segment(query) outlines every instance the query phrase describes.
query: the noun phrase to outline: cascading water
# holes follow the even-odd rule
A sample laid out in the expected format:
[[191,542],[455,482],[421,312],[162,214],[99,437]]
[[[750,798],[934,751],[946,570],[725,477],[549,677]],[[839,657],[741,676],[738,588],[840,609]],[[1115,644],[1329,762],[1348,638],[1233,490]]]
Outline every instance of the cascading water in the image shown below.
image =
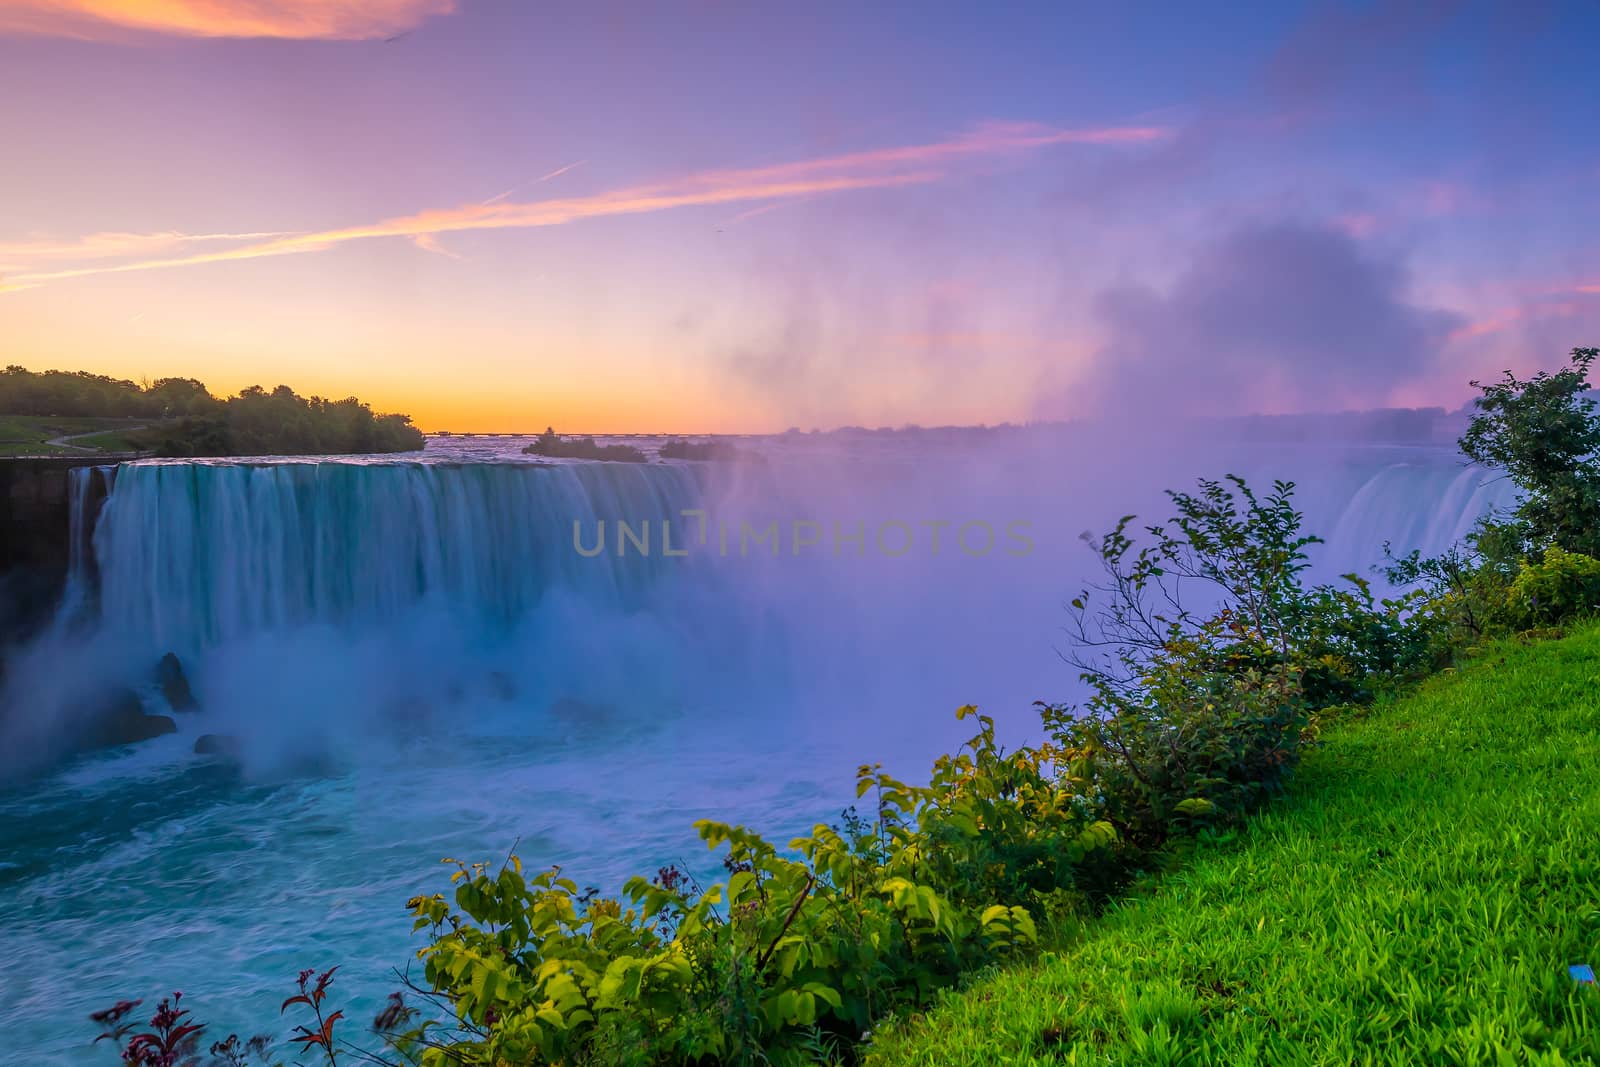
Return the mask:
[[[515,842],[529,865],[562,862],[581,880],[614,887],[624,874],[699,856],[689,823],[700,816],[746,821],[780,839],[850,804],[850,767],[876,758],[913,777],[960,732],[949,710],[978,701],[1018,735],[1028,730],[1030,700],[1071,696],[1073,671],[1060,661],[1062,609],[1093,563],[1075,536],[1133,510],[1154,515],[1160,487],[1235,469],[1253,482],[1296,475],[1309,530],[1325,534],[1318,573],[1365,572],[1393,547],[1438,552],[1511,493],[1440,449],[1169,450],[1141,465],[1084,464],[1061,473],[1058,454],[964,457],[961,445],[918,452],[893,442],[831,454],[828,442],[767,442],[762,465],[526,463],[517,444],[433,442],[424,461],[136,464],[77,473],[73,569],[81,601],[10,670],[12,706],[48,721],[53,692],[86,675],[142,680],[165,651],[181,657],[202,705],[171,737],[85,758],[0,794],[0,907],[30,917],[13,935],[12,952],[30,960],[0,987],[0,1012],[38,1064],[83,1062],[78,1021],[116,999],[181,988],[220,1032],[266,1025],[298,969],[337,963],[353,1014],[378,1003],[413,947],[401,906],[410,894],[439,888],[438,856],[499,857]],[[954,540],[963,524],[981,520],[999,530],[1024,521],[1032,551],[972,553]],[[237,736],[240,765],[193,756],[197,734]],[[619,544],[617,521],[654,527],[650,553]],[[875,535],[887,522],[912,531],[912,548],[895,555]],[[740,546],[743,529],[776,521],[781,545]],[[795,521],[816,521],[821,544],[796,547]],[[661,523],[670,522],[686,556],[665,555]],[[835,528],[859,529],[864,543],[830,544]],[[942,522],[942,550],[926,538]]]
[[639,610],[654,579],[673,573],[640,552],[586,558],[571,548],[574,523],[591,532],[603,521],[659,522],[696,506],[701,496],[695,471],[682,466],[617,464],[536,464],[302,463],[259,465],[231,464],[135,464],[124,469],[95,536],[94,553],[103,574],[100,611],[107,627],[146,632],[155,646],[191,654],[256,633],[318,623],[359,626],[377,625],[429,600],[446,603],[482,621],[508,626],[525,617],[553,590],[568,589],[602,612]]

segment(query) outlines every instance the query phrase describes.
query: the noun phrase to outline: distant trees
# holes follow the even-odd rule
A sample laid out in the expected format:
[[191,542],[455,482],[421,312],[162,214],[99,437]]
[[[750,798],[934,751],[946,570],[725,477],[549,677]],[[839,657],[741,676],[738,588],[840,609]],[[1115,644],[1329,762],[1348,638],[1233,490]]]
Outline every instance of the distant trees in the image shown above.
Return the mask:
[[81,372],[49,371],[35,373],[13,364],[0,373],[0,413],[24,415],[57,416],[141,417],[159,415],[160,400],[134,382]]
[[698,442],[681,439],[673,439],[662,445],[658,455],[663,459],[676,459],[700,461],[761,461],[760,454],[741,449],[727,441],[710,441]]
[[255,385],[226,400],[216,398],[198,379],[164,378],[147,385],[81,372],[50,371],[36,372],[12,365],[0,373],[0,413],[45,416],[120,417],[164,420],[132,436],[141,448],[171,457],[337,454],[413,451],[423,448],[423,436],[406,415],[377,414],[355,397],[332,401],[319,397],[303,398],[283,384],[269,392]]
[[162,456],[342,454],[385,453],[420,450],[424,444],[423,436],[406,415],[375,414],[368,405],[353,397],[333,402],[319,397],[304,398],[282,385],[269,392],[256,385],[221,403],[213,411],[150,430],[147,445]]
[[532,454],[555,458],[570,458],[642,463],[649,460],[639,449],[626,445],[600,445],[591,437],[563,439],[550,427],[534,441],[523,449],[524,454]]
[[214,413],[221,403],[211,395],[203,383],[195,379],[179,378],[164,378],[158,380],[145,391],[145,395],[155,401],[160,409],[153,413],[169,417]]

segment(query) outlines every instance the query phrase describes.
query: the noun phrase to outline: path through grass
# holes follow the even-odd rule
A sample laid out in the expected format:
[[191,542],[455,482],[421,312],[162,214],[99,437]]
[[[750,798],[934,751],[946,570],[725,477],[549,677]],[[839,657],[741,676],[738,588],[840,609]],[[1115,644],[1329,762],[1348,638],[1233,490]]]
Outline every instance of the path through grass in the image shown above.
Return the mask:
[[152,423],[151,419],[14,415],[0,415],[0,456],[84,455],[94,451],[118,452],[137,451],[137,444],[125,435]]

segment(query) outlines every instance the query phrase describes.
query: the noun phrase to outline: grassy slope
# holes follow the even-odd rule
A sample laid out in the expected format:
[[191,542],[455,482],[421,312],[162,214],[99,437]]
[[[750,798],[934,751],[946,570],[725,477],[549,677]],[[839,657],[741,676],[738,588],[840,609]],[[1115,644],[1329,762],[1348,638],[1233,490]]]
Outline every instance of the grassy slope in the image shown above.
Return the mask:
[[[123,436],[129,428],[151,424],[160,420],[129,418],[67,417],[17,415],[0,415],[0,456],[19,455],[39,456],[84,454],[85,448],[116,452],[133,450],[134,445]],[[69,443],[79,447],[70,449],[48,444],[50,440],[59,436],[93,434],[88,437],[78,437]]]
[[1551,1064],[1600,1062],[1600,986],[1577,987],[1567,976],[1568,964],[1600,961],[1600,629],[1592,626],[1561,642],[1500,646],[1458,675],[1434,678],[1420,691],[1329,731],[1324,746],[1309,754],[1292,792],[1229,841],[1201,844],[1192,862],[1089,928],[1083,940],[1029,967],[987,977],[896,1032],[880,1035],[871,1062],[876,1065],[1043,1064]]

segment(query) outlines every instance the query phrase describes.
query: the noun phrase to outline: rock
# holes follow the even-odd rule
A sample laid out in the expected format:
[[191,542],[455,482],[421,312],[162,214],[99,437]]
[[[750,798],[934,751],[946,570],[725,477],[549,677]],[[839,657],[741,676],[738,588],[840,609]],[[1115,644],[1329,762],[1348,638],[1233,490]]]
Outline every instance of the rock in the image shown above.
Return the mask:
[[170,717],[146,714],[136,693],[126,688],[110,691],[102,701],[98,701],[85,719],[82,741],[83,749],[105,748],[141,742],[162,735],[176,732],[176,725]]
[[174,653],[168,652],[162,658],[157,667],[157,680],[162,692],[170,707],[175,711],[192,711],[197,709],[197,704],[180,662]]
[[193,748],[194,754],[219,756],[229,759],[238,760],[241,750],[241,746],[238,738],[231,735],[221,734],[204,734],[197,739]]

